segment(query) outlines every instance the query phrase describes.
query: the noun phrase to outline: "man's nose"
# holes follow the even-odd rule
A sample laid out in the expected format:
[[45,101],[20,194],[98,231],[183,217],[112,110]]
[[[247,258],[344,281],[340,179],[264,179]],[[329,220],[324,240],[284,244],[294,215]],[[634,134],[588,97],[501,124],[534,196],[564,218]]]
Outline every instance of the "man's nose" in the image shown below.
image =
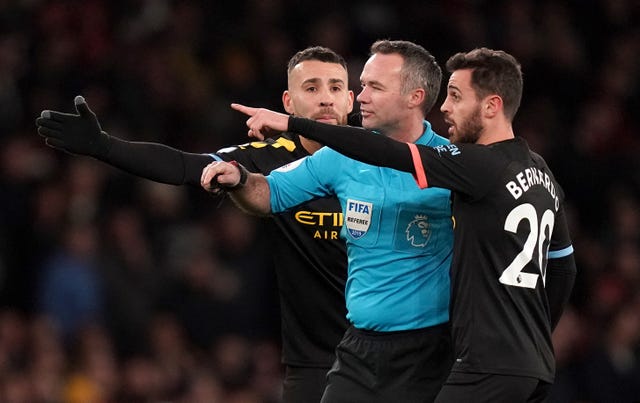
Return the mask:
[[321,89],[320,92],[320,106],[323,107],[333,106],[334,102],[334,99],[335,95],[328,89]]
[[448,106],[447,102],[443,102],[443,103],[440,108],[440,111],[444,113],[447,112],[448,108]]
[[357,101],[360,102],[366,102],[366,99],[365,99],[367,95],[366,92],[366,88],[363,88],[359,93],[356,98]]

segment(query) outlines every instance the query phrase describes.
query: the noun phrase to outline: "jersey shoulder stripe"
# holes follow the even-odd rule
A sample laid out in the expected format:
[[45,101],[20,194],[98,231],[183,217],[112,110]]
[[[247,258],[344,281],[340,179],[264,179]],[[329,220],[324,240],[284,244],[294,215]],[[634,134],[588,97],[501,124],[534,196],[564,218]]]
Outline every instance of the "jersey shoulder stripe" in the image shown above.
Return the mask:
[[428,182],[426,178],[425,171],[423,166],[421,157],[416,144],[410,143],[406,143],[409,147],[415,170],[415,174],[414,177],[420,189],[428,188]]

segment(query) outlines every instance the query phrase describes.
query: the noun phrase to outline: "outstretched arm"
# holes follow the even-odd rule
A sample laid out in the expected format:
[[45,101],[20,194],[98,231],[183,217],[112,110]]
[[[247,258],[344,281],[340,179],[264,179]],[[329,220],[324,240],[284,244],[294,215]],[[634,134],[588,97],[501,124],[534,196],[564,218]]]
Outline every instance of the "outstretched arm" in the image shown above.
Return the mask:
[[134,175],[159,182],[177,185],[188,184],[196,186],[200,185],[200,176],[203,168],[211,161],[211,157],[201,154],[186,153],[162,144],[142,142],[129,142],[107,134],[102,130],[95,114],[91,110],[83,97],[77,96],[74,101],[77,114],[71,114],[45,110],[36,121],[39,134],[44,137],[47,145],[74,154],[91,156]]
[[294,117],[262,108],[255,108],[233,103],[232,108],[249,116],[246,123],[249,129],[249,135],[260,138],[266,134],[275,131],[290,131],[319,142],[351,158],[373,165],[387,167],[407,172],[415,173],[410,150],[406,143],[399,142],[365,129],[348,126],[337,126],[322,123],[309,119]]
[[391,168],[407,172],[415,173],[410,150],[407,144],[370,131],[362,128],[347,126],[336,126],[322,123],[311,120],[291,116],[288,122],[288,130],[317,141],[349,157],[368,164]]

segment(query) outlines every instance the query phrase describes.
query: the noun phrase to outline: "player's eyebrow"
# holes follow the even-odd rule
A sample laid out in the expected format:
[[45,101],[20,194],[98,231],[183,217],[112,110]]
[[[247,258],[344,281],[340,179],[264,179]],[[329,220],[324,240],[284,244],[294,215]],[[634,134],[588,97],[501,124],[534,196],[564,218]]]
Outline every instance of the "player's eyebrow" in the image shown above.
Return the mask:
[[309,83],[316,84],[320,81],[320,78],[314,77],[316,78],[311,78],[307,79],[302,82],[302,85]]
[[[302,82],[303,85],[309,83],[316,84],[320,82],[321,80],[320,78],[314,77],[315,78],[310,78]],[[327,81],[332,84],[339,83],[344,84],[344,80],[337,78],[332,78]]]

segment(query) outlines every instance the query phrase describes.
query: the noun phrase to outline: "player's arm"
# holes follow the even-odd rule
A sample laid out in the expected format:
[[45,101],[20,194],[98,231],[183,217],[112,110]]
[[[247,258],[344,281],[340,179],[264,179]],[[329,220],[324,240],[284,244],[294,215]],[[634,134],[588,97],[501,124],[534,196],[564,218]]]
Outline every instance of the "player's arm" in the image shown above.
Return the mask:
[[288,122],[288,130],[302,135],[325,145],[344,155],[368,164],[386,167],[407,172],[414,173],[414,167],[411,152],[407,144],[372,132],[363,128],[348,126],[338,126],[321,123],[308,119],[290,116]]
[[261,174],[250,173],[241,165],[234,162],[214,161],[206,166],[203,170],[201,176],[201,186],[206,190],[213,193],[218,193],[222,191],[226,191],[230,194],[233,201],[244,211],[256,215],[267,215],[271,213],[270,196],[270,190],[269,185],[265,177]]
[[548,253],[545,288],[549,304],[550,311],[551,329],[555,329],[569,300],[574,283],[577,270],[572,246],[569,240],[569,235],[568,226],[564,215],[564,211],[562,205],[556,215],[554,230],[552,237],[552,243]]
[[319,142],[346,156],[369,164],[391,168],[407,172],[414,173],[414,168],[411,157],[411,152],[408,145],[374,133],[365,129],[348,126],[338,126],[321,123],[310,119],[294,117],[262,108],[255,108],[233,103],[232,108],[249,116],[246,123],[249,128],[249,135],[262,139],[268,133],[290,131]]
[[203,168],[213,159],[209,156],[202,154],[187,153],[162,144],[143,142],[129,142],[107,134],[101,128],[96,116],[89,108],[83,97],[77,96],[74,101],[77,114],[70,114],[52,111],[43,111],[41,117],[35,120],[39,134],[44,137],[47,145],[74,154],[91,156],[131,174],[155,181],[175,185],[188,184],[198,186]]
[[552,331],[556,327],[561,317],[565,307],[568,302],[577,272],[575,263],[574,254],[558,258],[549,259],[547,266],[546,290],[550,308],[551,324]]

